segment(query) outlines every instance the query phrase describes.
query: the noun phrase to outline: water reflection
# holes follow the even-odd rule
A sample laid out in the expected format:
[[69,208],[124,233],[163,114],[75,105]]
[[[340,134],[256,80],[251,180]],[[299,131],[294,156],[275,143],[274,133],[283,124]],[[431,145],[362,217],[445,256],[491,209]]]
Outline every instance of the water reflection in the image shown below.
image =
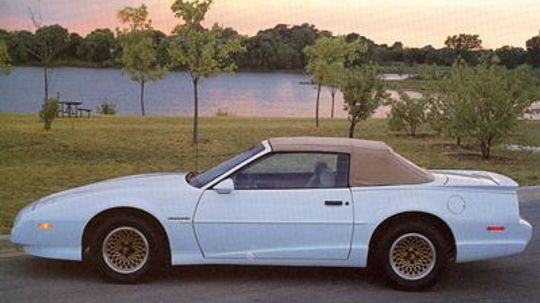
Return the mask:
[[[220,109],[236,116],[271,117],[313,117],[316,92],[315,86],[308,84],[311,76],[297,73],[262,73],[240,72],[233,75],[223,75],[202,81],[200,89],[200,107],[201,115],[213,117]],[[139,95],[139,87],[118,69],[54,68],[50,74],[50,91],[53,96],[59,91],[62,100],[73,100],[83,102],[85,107],[95,110],[104,97],[117,104],[118,114],[140,114]],[[32,113],[39,111],[43,94],[43,76],[41,68],[25,67],[17,67],[8,75],[0,75],[0,111],[5,112]],[[191,81],[186,72],[171,72],[160,82],[150,83],[146,86],[145,104],[147,113],[153,115],[191,115],[193,111],[193,90]],[[331,98],[328,88],[322,88],[320,110],[321,117],[329,117],[331,110]],[[346,117],[346,113],[343,109],[342,95],[338,91],[335,102],[336,117]],[[375,117],[385,117],[389,108],[383,107],[376,111]]]

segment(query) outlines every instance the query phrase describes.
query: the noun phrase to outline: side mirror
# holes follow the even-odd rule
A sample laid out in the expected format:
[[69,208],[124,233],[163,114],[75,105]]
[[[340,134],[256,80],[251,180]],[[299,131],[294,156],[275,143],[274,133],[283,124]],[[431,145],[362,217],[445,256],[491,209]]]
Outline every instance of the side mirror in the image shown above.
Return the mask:
[[217,193],[222,194],[230,194],[234,189],[234,183],[232,179],[231,178],[227,178],[227,179],[221,181],[221,182],[214,186],[214,189]]

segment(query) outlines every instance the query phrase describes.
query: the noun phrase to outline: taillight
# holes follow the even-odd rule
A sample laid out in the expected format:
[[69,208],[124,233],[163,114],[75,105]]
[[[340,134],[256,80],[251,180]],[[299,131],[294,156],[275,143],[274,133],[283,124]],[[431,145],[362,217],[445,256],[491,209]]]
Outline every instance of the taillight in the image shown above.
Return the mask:
[[504,226],[496,225],[490,225],[492,226],[487,226],[487,231],[494,232],[502,232],[506,229],[505,228]]

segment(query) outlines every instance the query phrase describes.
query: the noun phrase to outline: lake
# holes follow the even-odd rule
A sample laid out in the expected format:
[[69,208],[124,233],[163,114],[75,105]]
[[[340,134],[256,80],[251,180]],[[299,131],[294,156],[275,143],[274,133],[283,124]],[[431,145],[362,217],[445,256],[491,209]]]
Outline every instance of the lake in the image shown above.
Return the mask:
[[[220,110],[236,116],[269,117],[314,117],[316,87],[309,84],[310,76],[305,74],[281,72],[269,73],[239,72],[231,75],[221,75],[217,77],[203,80],[200,86],[200,114],[206,116],[213,116]],[[117,69],[71,68],[52,68],[49,73],[50,97],[56,96],[58,91],[62,100],[83,101],[83,106],[94,111],[104,98],[117,105],[118,114],[127,115],[140,115],[139,85]],[[145,88],[145,107],[147,115],[188,116],[193,114],[193,90],[191,80],[186,72],[171,72],[160,81],[148,83]],[[35,113],[39,111],[43,96],[43,72],[41,68],[31,67],[15,67],[9,75],[0,75],[0,112]],[[320,110],[321,117],[330,117],[331,97],[328,88],[323,88],[321,93]],[[346,117],[346,113],[343,109],[342,95],[338,92],[336,96],[335,117]],[[374,116],[383,118],[389,110],[385,107],[381,107]],[[389,74],[384,77],[394,80],[403,76]]]

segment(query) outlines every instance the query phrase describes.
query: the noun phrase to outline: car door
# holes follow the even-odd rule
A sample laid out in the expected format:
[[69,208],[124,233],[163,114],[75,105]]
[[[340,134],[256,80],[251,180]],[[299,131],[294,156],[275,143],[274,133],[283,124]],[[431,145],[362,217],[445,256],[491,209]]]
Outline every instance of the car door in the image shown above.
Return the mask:
[[205,258],[242,259],[262,260],[275,259],[348,259],[353,229],[353,206],[348,185],[349,155],[333,153],[296,153],[274,153],[259,159],[234,173],[230,177],[234,183],[234,190],[227,193],[221,193],[213,189],[206,190],[201,197],[194,218],[194,225],[198,241]]

